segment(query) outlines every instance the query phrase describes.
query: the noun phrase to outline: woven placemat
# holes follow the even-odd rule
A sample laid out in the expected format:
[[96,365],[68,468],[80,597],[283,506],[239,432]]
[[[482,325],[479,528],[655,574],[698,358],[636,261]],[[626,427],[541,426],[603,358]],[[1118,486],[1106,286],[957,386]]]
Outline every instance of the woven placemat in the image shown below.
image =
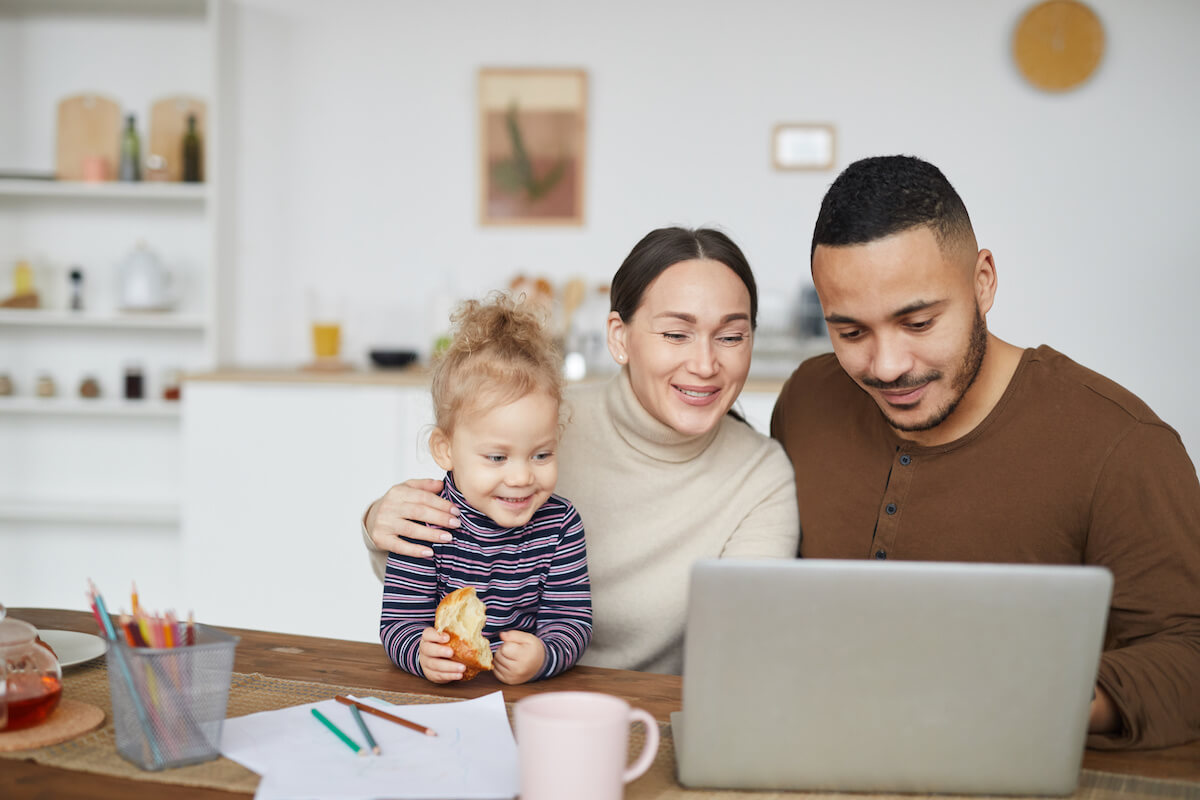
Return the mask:
[[[150,781],[207,787],[253,794],[258,784],[259,776],[225,757],[201,764],[154,772],[144,771],[124,760],[116,751],[107,676],[104,660],[72,670],[64,676],[64,697],[96,705],[105,711],[108,719],[102,728],[65,743],[18,753],[0,753],[0,757],[28,759],[51,766]],[[231,717],[329,699],[336,694],[375,696],[401,705],[452,701],[438,696],[279,679],[256,674],[233,673],[227,715]],[[684,790],[675,780],[674,746],[669,725],[660,724],[660,743],[657,756],[649,771],[626,788],[627,800],[795,800],[799,798],[845,798],[851,795],[801,792],[753,792]],[[1142,798],[1149,800],[1200,799],[1200,784],[1132,777],[1084,770],[1075,797],[1081,800],[1124,800]],[[856,794],[854,800],[915,800],[920,796]],[[639,722],[631,734],[630,753],[640,752],[644,739]],[[951,800],[952,795],[938,795],[939,800]]]

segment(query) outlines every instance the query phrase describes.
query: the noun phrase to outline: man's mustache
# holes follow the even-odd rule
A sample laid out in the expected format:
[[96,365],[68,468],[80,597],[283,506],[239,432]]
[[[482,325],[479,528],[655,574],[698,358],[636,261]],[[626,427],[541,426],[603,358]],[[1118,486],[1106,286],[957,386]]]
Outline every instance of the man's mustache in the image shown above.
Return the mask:
[[884,382],[871,377],[865,376],[860,379],[862,384],[883,391],[892,391],[916,388],[942,378],[942,373],[936,370],[921,376],[909,374],[903,375],[891,382]]

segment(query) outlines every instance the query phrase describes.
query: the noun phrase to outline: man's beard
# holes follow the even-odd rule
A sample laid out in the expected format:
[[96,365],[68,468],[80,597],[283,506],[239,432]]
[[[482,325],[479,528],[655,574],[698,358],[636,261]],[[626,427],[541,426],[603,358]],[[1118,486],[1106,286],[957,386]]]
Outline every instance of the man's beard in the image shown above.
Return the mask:
[[[912,423],[902,423],[894,419],[885,411],[881,410],[890,425],[895,429],[906,432],[920,432],[930,430],[940,425],[954,412],[980,372],[987,347],[987,329],[985,321],[976,306],[976,316],[962,365],[951,386],[953,396],[947,404],[924,421]],[[860,379],[864,385],[881,390],[912,389],[942,378],[940,371],[935,370],[922,376],[904,375],[894,381],[884,383],[868,376]]]

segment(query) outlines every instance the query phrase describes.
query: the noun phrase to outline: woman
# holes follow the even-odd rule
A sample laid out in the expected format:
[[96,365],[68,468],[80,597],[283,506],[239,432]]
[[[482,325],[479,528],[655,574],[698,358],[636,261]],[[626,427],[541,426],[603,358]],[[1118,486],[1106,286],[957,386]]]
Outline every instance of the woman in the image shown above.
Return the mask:
[[[607,330],[608,349],[622,369],[610,382],[570,387],[567,399],[570,418],[560,443],[558,492],[573,501],[585,524],[595,627],[591,644],[579,664],[678,674],[682,667],[682,647],[690,566],[699,558],[796,556],[799,531],[792,466],[780,447],[729,412],[748,377],[758,299],[753,274],[740,249],[725,234],[709,229],[662,228],[651,232],[636,245],[613,278]],[[379,576],[389,549],[409,555],[432,554],[422,542],[448,541],[453,532],[423,526],[421,522],[452,529],[457,523],[449,503],[436,496],[441,481],[413,480],[394,486],[368,509],[363,530]]]

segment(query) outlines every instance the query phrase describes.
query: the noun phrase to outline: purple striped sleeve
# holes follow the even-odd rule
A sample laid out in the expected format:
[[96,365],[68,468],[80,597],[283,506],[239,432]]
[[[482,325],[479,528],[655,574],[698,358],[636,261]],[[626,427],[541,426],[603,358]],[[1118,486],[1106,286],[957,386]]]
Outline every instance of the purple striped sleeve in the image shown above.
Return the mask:
[[424,677],[419,661],[419,647],[423,629],[433,625],[438,599],[436,566],[433,559],[402,556],[393,553],[388,556],[384,582],[380,630],[380,638],[391,661],[400,668],[415,675]]
[[535,680],[553,677],[574,665],[589,644],[592,632],[592,614],[583,523],[573,505],[567,503],[559,540],[547,573],[538,613],[536,634],[545,646],[546,658]]

